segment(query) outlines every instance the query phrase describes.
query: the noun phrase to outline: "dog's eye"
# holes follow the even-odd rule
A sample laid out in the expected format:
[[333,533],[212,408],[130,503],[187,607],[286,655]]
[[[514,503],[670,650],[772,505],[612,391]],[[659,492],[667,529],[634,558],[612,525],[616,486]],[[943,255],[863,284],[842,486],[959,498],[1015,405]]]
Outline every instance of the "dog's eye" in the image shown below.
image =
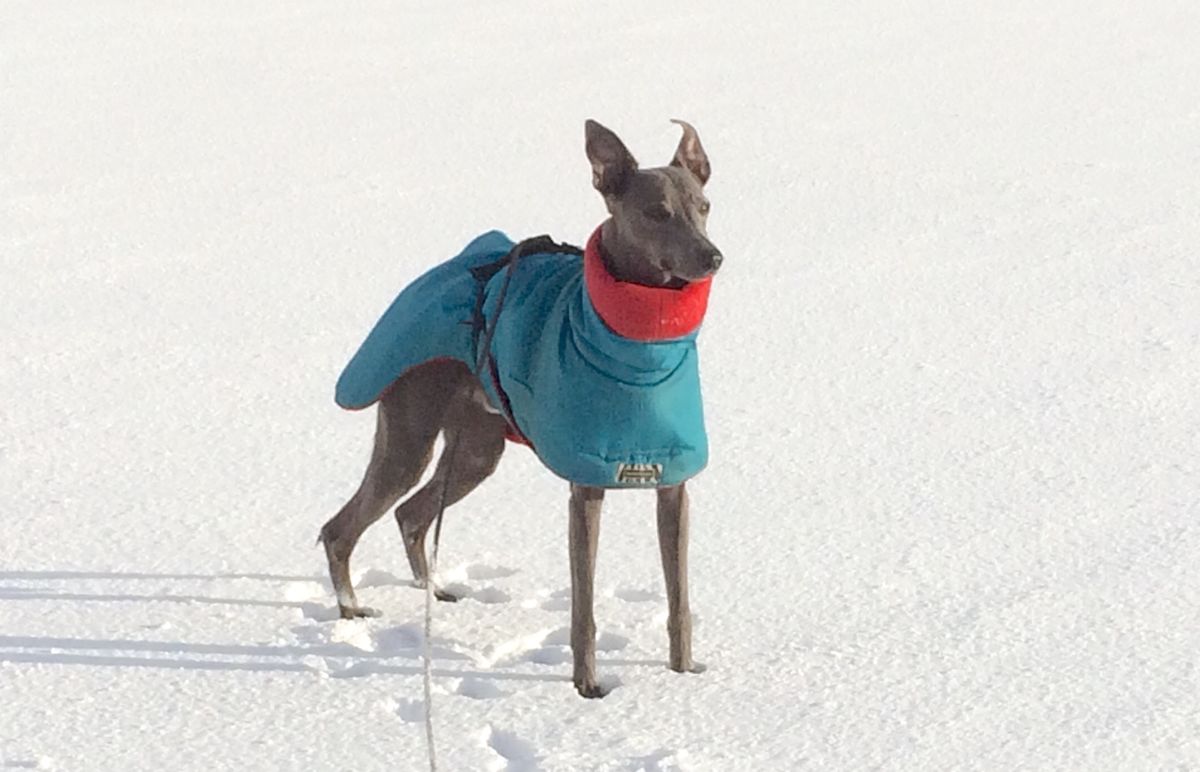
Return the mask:
[[665,204],[660,202],[649,207],[644,210],[644,215],[649,219],[658,222],[664,222],[670,218],[671,213]]
[[698,209],[701,215],[708,215],[710,208],[710,201],[704,200],[700,202]]

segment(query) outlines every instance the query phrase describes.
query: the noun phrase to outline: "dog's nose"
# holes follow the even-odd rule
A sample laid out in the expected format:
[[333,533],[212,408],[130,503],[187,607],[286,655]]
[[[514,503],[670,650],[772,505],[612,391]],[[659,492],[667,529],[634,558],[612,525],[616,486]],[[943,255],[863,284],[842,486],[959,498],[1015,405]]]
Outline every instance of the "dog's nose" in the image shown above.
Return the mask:
[[709,257],[709,262],[711,266],[711,270],[714,272],[718,270],[723,261],[723,255],[719,252],[713,252]]

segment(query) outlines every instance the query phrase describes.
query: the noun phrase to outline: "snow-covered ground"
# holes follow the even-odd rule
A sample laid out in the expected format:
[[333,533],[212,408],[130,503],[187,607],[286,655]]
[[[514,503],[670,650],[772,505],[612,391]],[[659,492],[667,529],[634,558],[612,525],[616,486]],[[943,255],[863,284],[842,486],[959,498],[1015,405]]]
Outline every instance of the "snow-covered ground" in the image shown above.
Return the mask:
[[436,730],[444,770],[693,770],[1200,769],[1200,9],[1177,0],[651,3],[425,2],[0,2],[0,767],[75,770],[423,770],[420,669],[422,593],[412,588],[392,519],[369,530],[355,557],[361,599],[386,613],[377,620],[336,622],[316,531],[355,488],[369,450],[373,416],[337,410],[331,388],[343,364],[399,287],[488,227],[581,242],[604,214],[582,151],[582,120],[593,116],[618,131],[645,164],[665,163],[678,138],[671,116],[695,122],[713,160],[711,236],[727,255],[700,342],[714,460],[693,485],[692,586],[700,676],[667,672],[664,599],[649,494],[611,495],[601,533],[598,610],[601,676],[616,688],[600,702],[578,699],[569,682],[565,489],[523,449],[511,448],[497,475],[447,517],[442,567],[469,599],[436,608]]

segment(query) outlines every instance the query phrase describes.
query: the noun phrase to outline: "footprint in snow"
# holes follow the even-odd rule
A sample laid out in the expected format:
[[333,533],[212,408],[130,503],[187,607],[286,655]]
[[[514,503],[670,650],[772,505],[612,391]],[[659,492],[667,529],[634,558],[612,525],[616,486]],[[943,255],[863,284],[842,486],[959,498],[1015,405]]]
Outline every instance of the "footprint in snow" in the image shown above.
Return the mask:
[[56,768],[55,762],[51,757],[45,756],[41,756],[36,759],[15,759],[4,761],[0,764],[3,768],[20,769],[49,770]]
[[529,662],[542,665],[561,665],[572,661],[572,654],[568,646],[544,646],[529,652],[525,655],[524,659]]
[[644,756],[630,758],[625,768],[626,772],[687,772],[693,768],[693,764],[689,761],[683,751],[676,751],[661,749]]
[[498,757],[489,765],[489,769],[498,772],[505,770],[512,772],[534,772],[539,769],[536,750],[532,743],[513,732],[490,726],[483,731],[484,742]]
[[407,723],[416,723],[423,722],[425,717],[425,707],[423,701],[419,699],[401,698],[393,700],[388,698],[383,706],[386,711],[393,713],[403,721]]
[[493,699],[508,696],[509,692],[500,689],[493,680],[469,676],[463,678],[454,692],[459,695],[479,700]]
[[460,599],[469,599],[489,605],[507,603],[512,600],[512,596],[500,588],[493,586],[488,586],[476,589],[464,583],[458,582],[443,584],[441,589]]
[[[606,595],[628,603],[638,603],[661,602],[665,599],[661,592],[647,589],[626,587],[619,587],[603,593]],[[551,611],[558,611],[569,610],[571,602],[571,592],[569,588],[564,588],[551,593],[537,604],[544,610]]]
[[637,588],[617,588],[612,593],[613,597],[626,602],[637,603],[659,601],[663,599],[662,594],[656,591]]
[[423,627],[416,623],[408,623],[379,630],[374,633],[375,650],[384,655],[415,655],[419,651],[424,639]]
[[493,584],[475,588],[468,582],[477,582],[503,579],[515,575],[518,570],[498,565],[478,563],[459,566],[441,574],[441,589],[460,599],[468,599],[487,604],[500,604],[512,601],[512,595]]
[[[605,631],[598,634],[596,640],[597,651],[611,652],[623,649],[631,642],[627,637],[609,631]],[[562,646],[570,646],[570,627],[560,627],[548,634],[543,640],[543,645]]]
[[551,611],[562,611],[569,610],[571,601],[571,597],[570,588],[553,591],[548,593],[544,590],[540,593],[545,599],[540,601],[539,605],[542,610]]
[[552,597],[540,603],[540,609],[547,611],[566,611],[570,609],[570,598],[560,598]]
[[300,610],[303,617],[318,622],[328,622],[338,620],[341,618],[339,610],[336,605],[330,606],[314,602],[306,602],[300,604]]
[[[538,646],[526,652],[523,658],[528,662],[544,665],[562,665],[573,661],[573,655],[570,648],[570,630],[566,627],[561,627],[546,635]],[[596,637],[596,648],[598,652],[613,652],[622,650],[630,643],[629,638],[615,633],[604,631]]]
[[473,580],[491,580],[505,578],[514,575],[519,572],[515,569],[502,566],[483,564],[470,564],[465,569],[466,578]]
[[391,586],[412,586],[414,582],[400,577],[389,571],[375,568],[370,568],[354,579],[353,586],[358,589]]

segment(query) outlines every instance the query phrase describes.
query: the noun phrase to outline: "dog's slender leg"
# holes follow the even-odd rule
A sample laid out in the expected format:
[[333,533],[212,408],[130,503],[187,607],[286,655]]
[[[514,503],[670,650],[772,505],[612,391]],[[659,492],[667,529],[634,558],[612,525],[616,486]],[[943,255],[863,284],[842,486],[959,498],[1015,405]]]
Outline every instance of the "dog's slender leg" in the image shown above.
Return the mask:
[[[396,509],[395,516],[401,532],[410,566],[418,586],[423,587],[430,577],[425,543],[427,531],[437,516],[440,499],[445,491],[444,507],[449,507],[462,499],[494,472],[505,447],[505,419],[484,409],[480,400],[485,398],[472,392],[464,395],[448,409],[445,430],[446,447],[429,482]],[[448,593],[436,591],[438,599],[452,601],[457,599]]]
[[449,400],[448,393],[453,393],[466,372],[465,366],[451,367],[438,362],[421,368],[398,380],[381,398],[378,409],[373,452],[359,489],[337,514],[322,526],[320,536],[325,548],[332,582],[342,618],[371,615],[372,610],[359,607],[351,582],[349,564],[351,553],[365,529],[385,514],[395,501],[417,483],[431,459],[434,442]]
[[380,405],[373,455],[360,487],[342,509],[322,527],[320,538],[324,545],[333,586],[342,618],[373,616],[376,612],[358,605],[350,576],[349,562],[351,554],[363,532],[387,512],[394,502],[418,481],[422,471],[429,463],[432,453],[433,438],[429,436],[424,448],[409,447],[401,451],[391,429],[387,406]]
[[594,698],[604,696],[596,676],[595,657],[595,643],[596,629],[593,610],[595,565],[601,512],[604,494],[604,489],[571,484],[569,523],[569,547],[572,588],[571,623],[570,638],[574,661],[574,683],[580,695],[586,698]]
[[660,548],[665,578],[668,604],[669,664],[671,669],[680,672],[698,672],[691,653],[692,624],[688,595],[687,555],[689,530],[689,502],[685,484],[657,490],[657,517]]

